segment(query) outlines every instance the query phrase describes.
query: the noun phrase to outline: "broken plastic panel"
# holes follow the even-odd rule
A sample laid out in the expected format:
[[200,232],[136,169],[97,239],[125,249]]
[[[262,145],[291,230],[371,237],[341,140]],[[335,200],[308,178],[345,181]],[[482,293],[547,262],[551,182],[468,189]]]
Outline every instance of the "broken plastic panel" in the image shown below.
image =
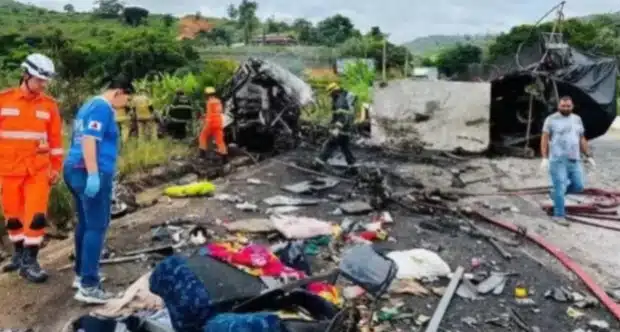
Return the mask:
[[376,252],[370,245],[359,245],[346,250],[339,264],[339,268],[341,275],[364,289],[370,294],[376,297],[380,296],[385,293],[395,278],[398,270],[395,262],[389,258]]

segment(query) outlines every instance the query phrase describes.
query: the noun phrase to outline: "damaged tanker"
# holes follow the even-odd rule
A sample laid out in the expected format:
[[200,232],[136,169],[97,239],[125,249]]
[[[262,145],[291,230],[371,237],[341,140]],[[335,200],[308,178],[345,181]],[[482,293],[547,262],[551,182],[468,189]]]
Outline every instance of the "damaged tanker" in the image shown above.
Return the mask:
[[433,150],[454,151],[480,153],[489,151],[499,153],[533,157],[538,149],[544,119],[555,110],[560,96],[571,96],[574,102],[576,114],[580,115],[584,124],[586,139],[593,139],[606,133],[617,115],[617,82],[618,64],[615,58],[587,54],[563,43],[561,34],[547,34],[541,35],[540,42],[518,49],[522,56],[512,57],[509,62],[498,66],[498,77],[488,82],[459,82],[455,81],[406,79],[391,81],[386,87],[375,87],[371,135],[373,143],[385,146],[399,146],[405,149],[415,146]]
[[301,79],[277,64],[254,58],[250,58],[241,64],[233,76],[222,89],[222,98],[225,110],[224,119],[225,133],[227,142],[232,142],[250,151],[267,152],[294,147],[299,141],[299,121],[302,108],[313,101],[313,95],[312,88]]
[[[531,60],[529,64],[519,65],[520,69],[509,71],[491,82],[490,135],[493,149],[503,150],[519,147],[529,147],[536,150],[541,135],[544,119],[555,111],[559,98],[569,96],[573,99],[576,113],[583,119],[586,139],[593,139],[605,134],[615,119],[617,110],[617,82],[618,64],[615,58],[588,54],[561,42],[561,36],[541,38],[542,44],[529,47],[527,52]],[[548,39],[556,39],[552,44]]]

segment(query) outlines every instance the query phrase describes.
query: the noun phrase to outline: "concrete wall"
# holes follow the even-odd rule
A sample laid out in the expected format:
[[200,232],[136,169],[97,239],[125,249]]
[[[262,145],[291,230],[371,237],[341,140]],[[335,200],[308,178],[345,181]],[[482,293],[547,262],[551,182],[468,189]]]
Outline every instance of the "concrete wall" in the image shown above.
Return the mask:
[[[371,118],[371,140],[374,144],[397,146],[408,148],[423,145],[429,149],[443,150],[450,151],[459,147],[469,151],[476,152],[485,150],[489,144],[489,128],[490,84],[485,82],[460,82],[417,80],[404,79],[389,82],[387,88],[375,87]],[[429,118],[425,121],[419,121],[425,117]]]

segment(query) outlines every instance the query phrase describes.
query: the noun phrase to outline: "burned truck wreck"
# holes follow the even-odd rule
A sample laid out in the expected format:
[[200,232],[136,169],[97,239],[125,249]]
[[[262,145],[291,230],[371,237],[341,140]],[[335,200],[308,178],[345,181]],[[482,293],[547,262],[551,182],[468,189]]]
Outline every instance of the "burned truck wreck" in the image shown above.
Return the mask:
[[299,120],[302,107],[313,101],[313,94],[310,86],[292,73],[276,64],[253,58],[248,58],[237,70],[233,76],[222,89],[222,98],[225,110],[224,119],[225,133],[227,142],[232,142],[250,151],[261,152],[267,152],[290,148],[297,144],[299,136]]
[[548,42],[554,37],[542,37],[541,46],[530,46],[527,51],[532,63],[524,65],[520,70],[509,71],[491,82],[490,136],[491,140],[491,148],[500,151],[513,148],[530,148],[530,156],[537,150],[544,120],[548,115],[554,112],[558,101],[563,96],[571,96],[575,105],[575,112],[583,119],[586,139],[593,139],[606,133],[616,116],[617,106],[617,79],[618,65],[616,59],[587,54],[561,42],[561,36],[555,36],[555,43]]

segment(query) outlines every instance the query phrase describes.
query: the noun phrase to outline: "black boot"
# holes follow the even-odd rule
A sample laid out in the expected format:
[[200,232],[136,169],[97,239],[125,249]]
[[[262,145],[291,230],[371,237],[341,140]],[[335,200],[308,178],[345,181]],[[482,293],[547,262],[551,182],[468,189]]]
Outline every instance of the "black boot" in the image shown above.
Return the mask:
[[208,155],[207,156],[207,151],[202,149],[200,149],[199,154],[199,158],[203,159],[207,159]]
[[8,273],[9,272],[13,272],[19,270],[22,265],[22,263],[24,251],[23,241],[19,241],[19,242],[14,243],[14,252],[12,257],[9,263],[8,263],[2,267],[2,272]]
[[19,271],[20,276],[34,283],[43,283],[48,279],[48,275],[46,271],[41,268],[38,262],[38,258],[39,246],[24,246],[24,254],[23,258],[22,265]]
[[218,153],[218,156],[221,164],[224,165],[228,164],[229,159],[228,158],[228,154],[224,154]]

